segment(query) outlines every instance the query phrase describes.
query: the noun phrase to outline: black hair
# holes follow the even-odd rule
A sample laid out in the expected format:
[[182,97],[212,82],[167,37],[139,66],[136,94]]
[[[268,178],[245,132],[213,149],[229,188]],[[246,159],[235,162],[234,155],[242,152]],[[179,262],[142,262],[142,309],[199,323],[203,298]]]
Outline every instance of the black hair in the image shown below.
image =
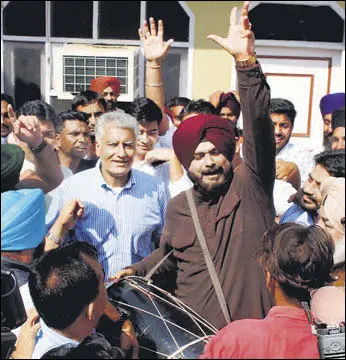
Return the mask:
[[271,99],[269,110],[269,114],[277,113],[278,114],[285,114],[292,124],[293,127],[294,123],[297,113],[293,104],[293,103],[286,99],[280,98],[273,98],[275,99]]
[[140,124],[144,124],[154,122],[156,121],[158,125],[161,123],[162,118],[162,114],[161,109],[157,106],[155,102],[148,98],[144,97],[139,97],[134,100],[130,105],[129,110],[128,109],[129,114],[136,118],[137,122]]
[[183,106],[185,107],[189,102],[190,104],[191,100],[185,97],[179,97],[177,96],[172,98],[168,101],[167,106],[169,108],[177,106]]
[[77,111],[73,111],[69,110],[64,112],[59,113],[56,117],[55,126],[56,133],[61,133],[62,129],[63,131],[65,121],[73,121],[77,120],[85,123],[88,124],[88,120],[84,113]]
[[125,358],[125,354],[120,348],[114,347],[106,340],[104,336],[96,332],[95,334],[88,336],[77,346],[72,346],[69,344],[62,345],[58,347],[52,349],[45,353],[40,359],[121,359]]
[[39,121],[43,122],[45,121],[53,123],[55,127],[55,119],[56,115],[54,110],[52,106],[40,100],[34,100],[32,101],[28,101],[23,104],[17,111],[17,116],[19,117],[20,115],[35,116],[39,119]]
[[97,260],[97,251],[93,246],[85,242],[76,241],[45,253],[40,258],[36,260],[28,278],[28,283],[31,297],[39,315],[48,326],[52,328],[61,330],[66,328],[72,324],[79,316],[84,308],[99,295],[99,279],[93,268],[85,258],[85,255],[92,259]]
[[323,166],[328,172],[330,176],[337,177],[345,177],[345,149],[339,149],[337,150],[327,150],[316,155],[315,156],[315,163]]
[[4,93],[1,93],[1,101],[5,101],[9,104],[12,105],[12,106],[14,110],[14,102],[13,98],[9,95]]
[[215,107],[209,102],[202,99],[197,100],[189,102],[182,110],[180,114],[182,116],[184,116],[191,113],[206,114],[212,114],[217,115],[217,112]]
[[73,98],[71,108],[72,106],[72,110],[77,111],[77,107],[80,106],[85,106],[95,102],[98,102],[100,106],[102,106],[105,111],[106,109],[106,102],[100,94],[96,92],[90,90],[86,90],[84,91],[83,91],[78,94]]
[[260,260],[264,270],[268,271],[273,279],[275,279],[281,288],[289,298],[295,298],[301,301],[306,301],[309,297],[309,291],[326,285],[334,280],[331,275],[333,266],[333,261],[334,243],[330,235],[317,225],[307,227],[301,224],[291,223],[278,224],[274,223],[270,229],[264,235],[262,241],[262,247],[260,251]]

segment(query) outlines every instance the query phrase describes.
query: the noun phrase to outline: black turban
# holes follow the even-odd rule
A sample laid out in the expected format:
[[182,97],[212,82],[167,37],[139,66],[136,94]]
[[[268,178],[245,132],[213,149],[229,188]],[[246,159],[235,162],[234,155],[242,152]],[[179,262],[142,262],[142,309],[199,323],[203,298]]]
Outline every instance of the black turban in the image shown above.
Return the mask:
[[23,150],[18,146],[14,144],[2,144],[1,147],[1,193],[6,192],[4,191],[14,190],[15,186],[19,181],[19,176],[23,165],[25,154]]
[[332,127],[333,131],[338,127],[345,127],[345,107],[343,107],[333,111],[332,116]]

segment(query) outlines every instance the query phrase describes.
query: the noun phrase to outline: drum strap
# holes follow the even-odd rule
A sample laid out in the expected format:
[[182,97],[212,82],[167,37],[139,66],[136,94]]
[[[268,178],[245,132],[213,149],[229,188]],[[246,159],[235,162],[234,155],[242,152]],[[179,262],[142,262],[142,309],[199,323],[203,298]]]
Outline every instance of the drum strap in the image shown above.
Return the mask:
[[147,281],[149,281],[153,275],[166,259],[172,254],[174,249],[173,249],[168,253],[166,254],[164,258],[163,258],[151,269],[150,270],[144,278]]
[[222,288],[217,275],[215,267],[207,246],[206,240],[204,236],[203,231],[201,227],[191,189],[185,191],[187,198],[192,217],[198,240],[199,240],[203,253],[208,269],[216,294],[224,316],[228,324],[231,322],[231,318],[223,292]]

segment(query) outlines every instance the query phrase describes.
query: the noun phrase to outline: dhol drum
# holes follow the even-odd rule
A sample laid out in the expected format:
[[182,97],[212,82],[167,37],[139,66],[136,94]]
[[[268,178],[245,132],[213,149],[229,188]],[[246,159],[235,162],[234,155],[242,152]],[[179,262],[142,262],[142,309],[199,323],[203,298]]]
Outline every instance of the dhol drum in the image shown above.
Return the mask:
[[182,358],[195,359],[202,353],[205,345],[209,338],[217,332],[216,328],[187,306],[178,299],[169,293],[159,288],[146,279],[141,277],[131,276],[123,279],[119,282],[110,286],[107,290],[109,299],[119,310],[126,313],[134,326],[139,344],[139,358],[154,358],[158,359],[173,358]]

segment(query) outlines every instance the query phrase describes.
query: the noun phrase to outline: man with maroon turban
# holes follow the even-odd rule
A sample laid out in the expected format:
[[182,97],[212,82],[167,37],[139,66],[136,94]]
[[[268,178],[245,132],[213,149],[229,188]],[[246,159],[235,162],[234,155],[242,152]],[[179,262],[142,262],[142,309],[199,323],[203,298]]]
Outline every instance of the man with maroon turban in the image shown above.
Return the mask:
[[121,84],[118,78],[114,77],[99,77],[92,80],[90,84],[90,90],[98,93],[103,97],[106,102],[106,111],[115,111],[117,108],[117,100],[120,95]]
[[[246,318],[263,318],[273,304],[273,299],[266,288],[264,274],[256,258],[256,254],[261,245],[262,234],[273,224],[275,216],[272,194],[275,176],[275,147],[273,129],[269,114],[270,91],[268,85],[254,54],[254,37],[248,17],[249,2],[245,2],[239,23],[237,20],[237,8],[232,9],[229,32],[227,39],[212,35],[207,36],[220,45],[235,58],[244,123],[244,162],[235,173],[231,165],[235,148],[234,132],[231,122],[216,115],[208,114],[200,114],[184,121],[176,131],[173,138],[173,146],[178,158],[195,185],[192,193],[201,225],[222,289],[231,318],[235,320]],[[111,279],[115,280],[127,275],[135,275],[143,276],[171,251],[172,253],[157,270],[158,275],[175,268],[177,274],[175,295],[183,302],[219,329],[227,324],[218,300],[196,233],[185,193],[183,192],[170,200],[167,208],[165,225],[160,242],[160,247],[149,256],[116,274]]]

